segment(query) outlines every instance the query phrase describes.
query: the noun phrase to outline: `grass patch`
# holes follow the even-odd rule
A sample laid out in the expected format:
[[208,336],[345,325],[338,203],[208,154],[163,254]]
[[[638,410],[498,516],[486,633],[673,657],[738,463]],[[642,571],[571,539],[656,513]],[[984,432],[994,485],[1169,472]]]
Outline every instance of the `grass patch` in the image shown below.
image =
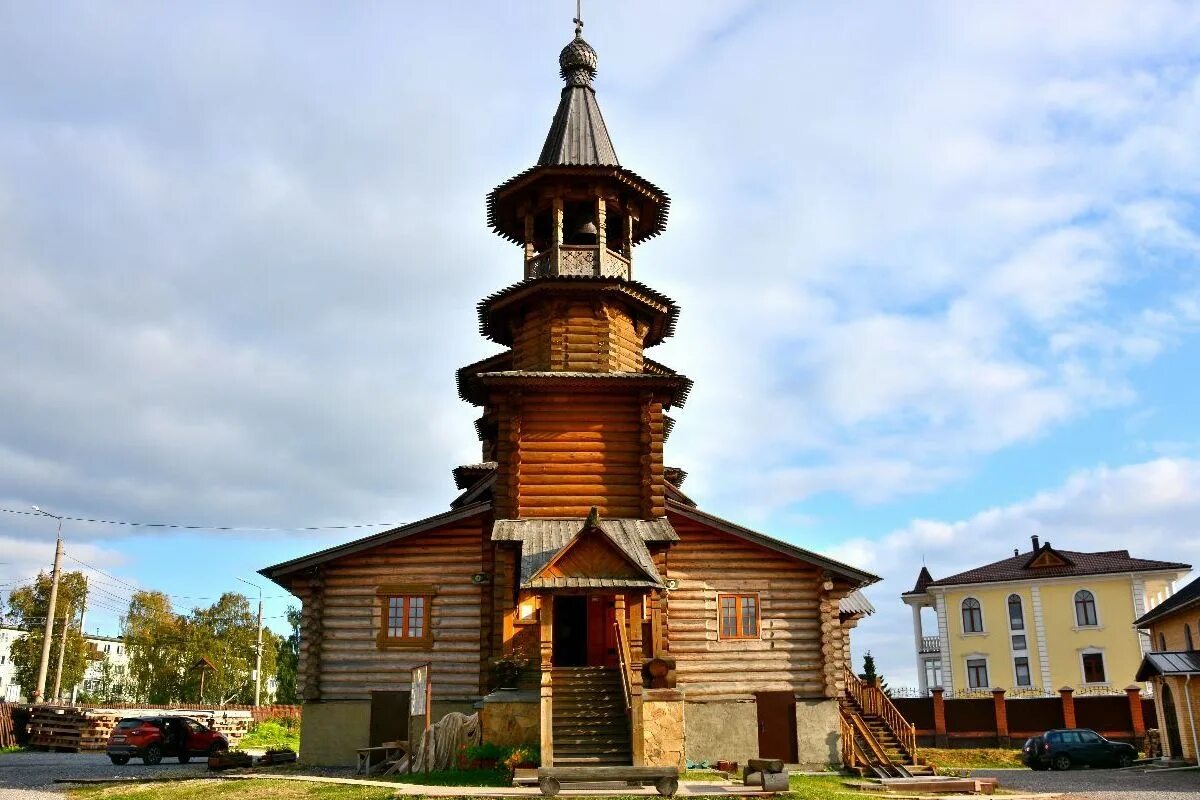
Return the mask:
[[24,752],[27,748],[17,745],[8,747],[0,748],[0,754],[8,754],[13,753]]
[[991,769],[1020,768],[1024,766],[1020,760],[1021,750],[998,748],[975,748],[953,749],[920,748],[918,756],[926,759],[928,763],[938,769]]
[[299,753],[300,741],[300,734],[297,728],[285,725],[275,721],[265,721],[257,724],[241,739],[237,745],[239,749],[264,749],[289,748]]
[[851,779],[841,775],[816,776],[802,775],[791,775],[790,780],[790,792],[784,796],[796,800],[825,800],[829,798],[836,800],[860,800],[867,795],[845,785],[846,781]]

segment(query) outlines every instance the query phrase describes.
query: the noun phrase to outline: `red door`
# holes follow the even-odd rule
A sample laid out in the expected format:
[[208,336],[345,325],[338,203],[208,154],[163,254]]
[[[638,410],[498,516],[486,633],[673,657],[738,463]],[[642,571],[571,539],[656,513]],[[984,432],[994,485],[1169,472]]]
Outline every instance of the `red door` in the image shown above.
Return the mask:
[[615,619],[615,609],[612,596],[590,595],[588,599],[588,620],[587,625],[588,649],[587,666],[595,666],[616,667],[618,662],[617,657],[614,625]]
[[780,759],[787,763],[798,763],[798,748],[795,698],[792,692],[760,692],[755,694],[757,707],[759,758]]

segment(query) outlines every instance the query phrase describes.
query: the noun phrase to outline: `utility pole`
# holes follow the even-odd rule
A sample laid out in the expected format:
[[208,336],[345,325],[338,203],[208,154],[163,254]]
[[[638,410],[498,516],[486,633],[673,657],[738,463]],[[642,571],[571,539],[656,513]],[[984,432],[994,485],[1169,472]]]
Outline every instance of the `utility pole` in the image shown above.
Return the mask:
[[67,637],[70,625],[70,620],[65,614],[62,618],[62,628],[59,639],[59,649],[52,697],[54,702],[57,703],[61,701],[61,681]]
[[54,616],[61,572],[61,560],[63,553],[62,526],[62,516],[51,514],[36,506],[32,507],[36,512],[58,520],[57,539],[52,578],[51,592],[46,617],[42,650],[39,665],[37,685],[32,698],[34,703],[45,701],[45,688],[49,663],[51,645],[53,636]]
[[261,680],[261,670],[263,641],[263,600],[261,587],[240,577],[237,579],[257,589],[259,598],[258,603],[256,657],[254,674],[255,684],[254,706],[260,706]]

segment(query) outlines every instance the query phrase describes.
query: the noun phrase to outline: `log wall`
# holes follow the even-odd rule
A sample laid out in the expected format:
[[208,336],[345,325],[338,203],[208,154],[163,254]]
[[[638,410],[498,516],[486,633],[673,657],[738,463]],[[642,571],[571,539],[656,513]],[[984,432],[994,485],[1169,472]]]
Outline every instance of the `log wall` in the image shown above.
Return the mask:
[[[489,556],[491,516],[481,515],[361,553],[349,555],[323,566],[322,602],[315,603],[308,581],[298,577],[292,588],[304,601],[304,615],[320,619],[306,619],[305,632],[320,630],[320,637],[302,636],[300,659],[304,685],[319,687],[320,700],[369,700],[371,690],[407,690],[412,667],[430,662],[434,695],[445,699],[476,698],[486,690],[486,665],[491,653],[495,615],[493,586],[473,584],[472,575],[493,569]],[[428,646],[380,648],[377,641],[381,619],[381,600],[376,594],[377,587],[389,584],[433,585],[435,592],[431,607],[432,640]],[[317,663],[320,674],[311,673]]]
[[[527,392],[509,401],[498,438],[498,460],[500,464],[496,496],[497,514],[527,517],[584,517],[594,505],[603,517],[646,517],[648,497],[662,498],[661,409],[658,413],[657,429],[649,429],[643,418],[642,398],[625,394]],[[646,459],[643,431],[658,441]],[[654,491],[654,480],[660,488]]]
[[544,371],[626,372],[642,373],[644,326],[640,331],[628,309],[622,304],[606,297],[587,300],[564,300],[538,305],[513,324],[513,351],[514,369]]
[[[839,683],[833,676],[844,668],[844,636],[837,618],[835,594],[819,570],[812,566],[677,515],[668,516],[682,540],[656,559],[668,578],[679,582],[666,598],[664,645],[676,662],[678,684],[689,701],[750,700],[756,692],[791,691],[801,697],[838,697]],[[718,593],[755,593],[759,594],[761,639],[720,641],[718,637]]]

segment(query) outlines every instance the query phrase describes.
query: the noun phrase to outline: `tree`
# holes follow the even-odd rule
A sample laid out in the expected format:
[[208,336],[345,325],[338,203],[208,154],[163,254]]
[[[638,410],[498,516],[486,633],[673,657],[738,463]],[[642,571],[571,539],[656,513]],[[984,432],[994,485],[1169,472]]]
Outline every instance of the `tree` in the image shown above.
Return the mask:
[[[219,704],[252,702],[254,697],[254,670],[258,622],[246,597],[237,593],[225,593],[210,607],[193,609],[187,614],[176,613],[167,595],[157,592],[138,592],[133,597],[124,630],[130,665],[129,676],[130,693],[140,700],[150,703],[201,702]],[[264,629],[262,661],[263,686],[275,672],[280,637]],[[195,668],[203,659],[212,664],[213,670],[204,674],[202,695],[201,670]]]
[[864,656],[863,663],[864,672],[860,674],[860,678],[865,682],[873,684],[878,680],[878,684],[885,695],[890,696],[890,690],[885,680],[877,674],[875,661],[870,651],[867,651]]
[[300,633],[301,613],[295,606],[289,606],[287,610],[287,618],[291,631],[289,636],[280,638],[276,655],[276,669],[278,685],[275,701],[284,704],[295,704],[299,702],[297,679]]
[[[88,647],[78,627],[78,620],[86,595],[86,580],[81,572],[65,572],[61,575],[55,610],[55,621],[45,689],[47,698],[52,692],[60,652],[63,648],[65,627],[65,647],[60,689],[67,692],[81,681],[88,663]],[[37,688],[37,678],[44,638],[44,630],[52,584],[52,576],[41,572],[33,584],[11,591],[9,598],[9,613],[16,626],[27,630],[26,635],[14,642],[10,648],[10,657],[14,666],[14,682],[18,683],[29,697]]]

